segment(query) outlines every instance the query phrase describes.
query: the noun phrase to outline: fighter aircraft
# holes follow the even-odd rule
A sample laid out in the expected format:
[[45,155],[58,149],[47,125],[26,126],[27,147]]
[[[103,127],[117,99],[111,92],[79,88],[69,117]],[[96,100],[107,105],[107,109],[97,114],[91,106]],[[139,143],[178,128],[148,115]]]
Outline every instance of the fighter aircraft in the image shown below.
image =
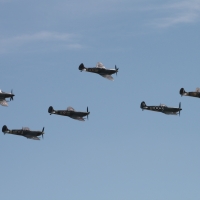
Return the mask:
[[7,134],[12,134],[26,137],[28,139],[39,140],[41,139],[37,136],[43,135],[42,136],[43,139],[44,130],[44,126],[42,130],[43,131],[32,131],[27,127],[22,127],[22,129],[17,129],[9,130],[5,124],[2,128],[2,131],[4,134],[9,133]]
[[117,76],[117,73],[119,69],[119,68],[116,67],[116,65],[115,65],[115,69],[106,69],[104,65],[100,62],[98,62],[96,66],[97,67],[90,68],[86,68],[83,63],[80,64],[79,69],[81,72],[84,71],[95,73],[96,73],[109,80],[114,80],[114,79],[111,75],[115,73],[116,73]]
[[196,91],[194,92],[186,92],[183,87],[182,89],[181,87],[180,91],[180,95],[183,96],[187,96],[196,97],[200,98],[200,88],[196,88]]
[[54,114],[61,115],[70,117],[71,118],[81,121],[85,121],[86,120],[82,117],[87,116],[88,119],[88,115],[91,113],[88,110],[88,106],[87,108],[87,112],[82,112],[76,111],[71,107],[69,107],[65,110],[54,110],[52,106],[50,106],[48,110],[48,112],[51,114],[49,115]]
[[15,96],[12,92],[12,91],[11,89],[11,93],[7,93],[0,90],[0,104],[3,106],[8,106],[8,102],[7,104],[8,101],[6,101],[6,98],[10,98],[10,101],[13,100],[13,96]]
[[145,102],[143,102],[145,101],[141,102],[140,108],[143,110],[148,110],[152,111],[161,112],[165,114],[172,115],[177,115],[179,112],[179,117],[180,115],[180,111],[182,110],[181,107],[181,103],[179,103],[179,107],[178,108],[170,107],[165,106],[167,105],[161,104],[158,106],[147,106]]

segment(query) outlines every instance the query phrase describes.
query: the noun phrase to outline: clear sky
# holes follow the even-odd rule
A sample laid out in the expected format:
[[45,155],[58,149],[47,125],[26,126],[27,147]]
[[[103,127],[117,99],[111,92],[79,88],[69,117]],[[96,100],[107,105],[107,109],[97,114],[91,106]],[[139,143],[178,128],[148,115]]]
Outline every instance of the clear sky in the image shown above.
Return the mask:
[[[0,89],[8,93],[12,88],[15,95],[14,101],[9,102],[9,107],[0,107],[0,126],[7,125],[9,129],[16,129],[25,126],[33,130],[41,130],[45,127],[44,139],[39,141],[30,140],[23,137],[0,134],[0,199],[7,200],[63,199],[76,200],[149,200],[177,200],[200,199],[200,131],[199,127],[200,113],[200,98],[180,97],[179,92],[180,88],[184,87],[186,91],[193,91],[200,86],[200,35],[200,0],[168,0],[164,1],[154,0],[59,0],[55,1],[49,0],[32,1],[22,0],[0,0]],[[88,67],[94,66],[100,61],[108,68],[119,67],[119,72],[114,81],[110,81],[98,75],[84,72],[79,72],[78,67],[81,63]],[[79,111],[85,111],[88,105],[90,113],[89,120],[82,122],[66,117],[48,114],[48,106],[58,109],[64,109],[70,106]],[[159,113],[140,110],[140,101],[145,101],[147,105],[158,105],[162,103],[176,108],[181,101],[182,109],[181,116],[171,116]]]

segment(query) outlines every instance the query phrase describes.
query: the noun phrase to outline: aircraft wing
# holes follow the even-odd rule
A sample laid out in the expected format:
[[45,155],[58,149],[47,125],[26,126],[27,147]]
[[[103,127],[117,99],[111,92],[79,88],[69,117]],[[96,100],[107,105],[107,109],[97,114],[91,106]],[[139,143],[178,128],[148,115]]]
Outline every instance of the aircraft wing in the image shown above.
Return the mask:
[[85,121],[84,118],[80,117],[75,117],[74,119],[81,121]]
[[74,108],[70,107],[68,107],[67,110],[70,111],[75,111]]
[[196,88],[196,92],[200,92],[200,88]]
[[36,136],[24,136],[28,138],[27,139],[40,140],[40,138]]
[[110,75],[101,75],[100,73],[101,76],[109,80],[112,80],[113,82],[114,78]]
[[8,104],[6,100],[4,99],[0,99],[0,105],[4,106],[8,106]]
[[105,69],[105,66],[100,62],[98,62],[96,66],[96,68],[101,68]]

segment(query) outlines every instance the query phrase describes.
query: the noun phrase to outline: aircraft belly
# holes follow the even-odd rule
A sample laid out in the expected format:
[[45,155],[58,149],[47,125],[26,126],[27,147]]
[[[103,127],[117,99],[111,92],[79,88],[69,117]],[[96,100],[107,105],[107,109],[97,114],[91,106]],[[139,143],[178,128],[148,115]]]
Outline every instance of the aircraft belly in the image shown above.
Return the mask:
[[75,114],[74,112],[72,116],[75,117],[82,117],[88,115],[86,113],[80,112],[76,112]]

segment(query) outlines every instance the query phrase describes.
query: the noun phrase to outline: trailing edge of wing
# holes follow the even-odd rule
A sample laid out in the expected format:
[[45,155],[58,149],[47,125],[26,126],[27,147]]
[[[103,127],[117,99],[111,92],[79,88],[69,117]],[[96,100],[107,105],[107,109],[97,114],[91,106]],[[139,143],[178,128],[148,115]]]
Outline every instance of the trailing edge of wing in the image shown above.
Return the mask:
[[100,75],[103,77],[109,80],[112,80],[113,82],[114,78],[110,75]]
[[0,99],[0,105],[4,106],[8,106],[8,104],[5,99]]

